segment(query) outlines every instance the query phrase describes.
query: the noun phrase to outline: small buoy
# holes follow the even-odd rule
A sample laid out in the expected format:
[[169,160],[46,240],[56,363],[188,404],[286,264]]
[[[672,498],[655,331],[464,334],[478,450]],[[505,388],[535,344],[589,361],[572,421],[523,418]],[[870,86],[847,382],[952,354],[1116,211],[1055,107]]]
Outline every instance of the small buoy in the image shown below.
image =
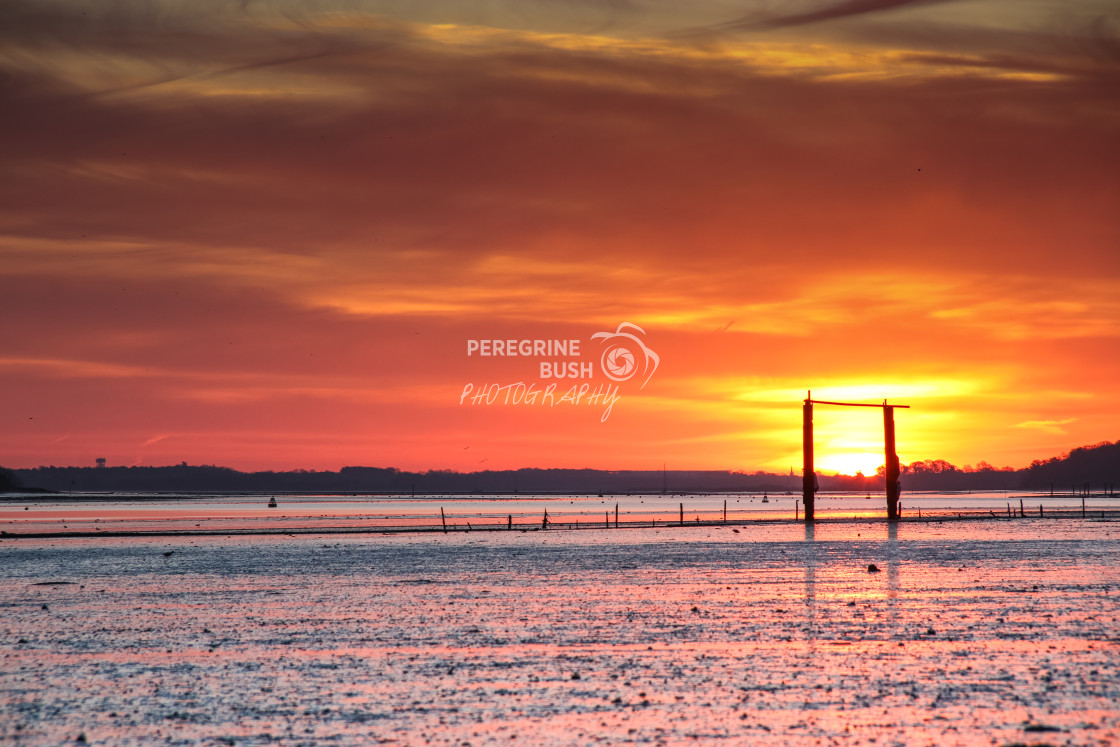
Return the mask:
[[870,573],[876,573],[880,572],[880,570],[874,563],[868,565],[867,570]]

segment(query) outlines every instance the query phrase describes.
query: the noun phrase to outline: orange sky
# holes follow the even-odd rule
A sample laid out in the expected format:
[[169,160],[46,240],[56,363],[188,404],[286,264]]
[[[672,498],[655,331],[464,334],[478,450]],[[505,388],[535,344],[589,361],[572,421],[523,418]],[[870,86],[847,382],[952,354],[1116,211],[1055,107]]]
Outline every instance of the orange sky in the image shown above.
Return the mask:
[[[1104,0],[1023,3],[866,0],[771,2],[345,2],[92,4],[54,0],[0,8],[0,466],[209,463],[248,469],[331,469],[357,464],[411,469],[556,467],[785,470],[800,463],[800,401],[810,387],[819,398],[896,402],[900,458],[1018,466],[1082,445],[1120,438],[1120,98],[1120,11]],[[540,381],[538,360],[467,357],[467,339],[579,339],[601,385],[594,335],[623,322],[639,325],[660,362],[645,389],[626,381],[607,420],[598,406],[460,405],[463,386]],[[882,461],[879,411],[817,409],[819,468],[872,470]]]

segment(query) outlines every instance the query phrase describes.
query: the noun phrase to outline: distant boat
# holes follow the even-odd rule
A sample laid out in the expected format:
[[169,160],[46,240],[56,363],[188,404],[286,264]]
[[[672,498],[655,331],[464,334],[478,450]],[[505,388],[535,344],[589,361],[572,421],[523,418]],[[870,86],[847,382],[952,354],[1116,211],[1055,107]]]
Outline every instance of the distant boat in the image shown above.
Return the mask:
[[277,503],[275,497],[271,497],[269,503],[268,502],[268,507],[273,507],[271,508],[277,507]]
[[768,498],[765,494],[761,501],[763,503],[769,503]]

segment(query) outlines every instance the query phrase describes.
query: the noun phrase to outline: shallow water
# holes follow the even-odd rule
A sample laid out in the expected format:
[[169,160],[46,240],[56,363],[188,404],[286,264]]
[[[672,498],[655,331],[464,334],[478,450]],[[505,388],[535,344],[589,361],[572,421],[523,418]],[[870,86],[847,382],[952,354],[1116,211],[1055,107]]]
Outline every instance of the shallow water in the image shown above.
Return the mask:
[[[454,496],[274,495],[268,494],[214,495],[88,494],[8,496],[0,504],[0,531],[9,534],[68,534],[110,532],[191,532],[404,529],[446,527],[454,529],[541,526],[546,512],[553,527],[602,527],[617,520],[620,525],[647,525],[687,522],[789,521],[800,515],[800,494],[738,494],[590,496]],[[1027,518],[1060,511],[1079,513],[1083,498],[1070,494],[987,492],[957,493],[904,493],[902,502],[903,518],[961,516],[1009,518],[1022,512]],[[816,496],[817,519],[883,518],[886,514],[885,498],[880,494],[823,493]],[[1084,498],[1087,513],[1099,516],[1120,510],[1120,497],[1098,494]],[[279,504],[274,508],[267,505],[274,496]]]
[[0,743],[53,745],[79,736],[98,744],[346,744],[355,742],[477,744],[512,740],[532,744],[725,742],[759,744],[1120,744],[1120,522],[1039,520],[888,525],[884,522],[615,530],[381,535],[0,540]]

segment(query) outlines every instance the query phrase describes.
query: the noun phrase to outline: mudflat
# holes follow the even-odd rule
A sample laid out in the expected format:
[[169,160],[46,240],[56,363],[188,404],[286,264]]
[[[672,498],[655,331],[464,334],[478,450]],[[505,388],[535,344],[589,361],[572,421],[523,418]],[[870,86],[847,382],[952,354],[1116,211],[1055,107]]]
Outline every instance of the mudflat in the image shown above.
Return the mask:
[[17,539],[0,541],[0,741],[9,744],[57,744],[81,738],[92,744],[488,744],[702,743],[755,744],[1119,744],[1120,733],[1120,521],[1041,519],[1028,522],[986,521],[888,524],[884,521],[583,531],[205,537]]

